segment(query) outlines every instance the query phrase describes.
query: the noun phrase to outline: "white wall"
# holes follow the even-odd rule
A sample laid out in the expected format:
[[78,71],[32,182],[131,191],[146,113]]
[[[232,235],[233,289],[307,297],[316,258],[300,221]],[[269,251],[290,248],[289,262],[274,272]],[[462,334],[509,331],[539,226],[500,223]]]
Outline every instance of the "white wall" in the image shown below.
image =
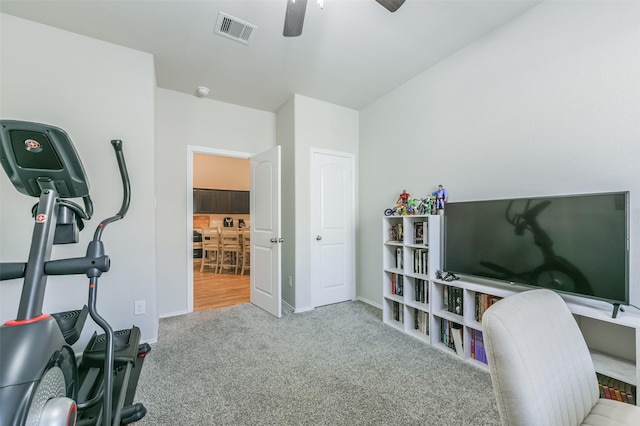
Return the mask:
[[[123,139],[132,185],[132,199],[129,212],[124,220],[110,225],[104,230],[103,241],[112,261],[111,270],[99,280],[98,309],[115,329],[128,328],[134,323],[141,328],[143,340],[152,341],[157,338],[155,277],[154,146],[154,113],[155,79],[153,59],[151,55],[99,41],[0,13],[1,64],[0,69],[0,117],[53,124],[69,133],[82,160],[90,181],[95,211],[93,219],[87,223],[79,244],[53,247],[52,259],[83,256],[94,229],[101,220],[116,213],[121,206],[122,188],[110,139]],[[30,210],[36,199],[19,194],[2,171],[0,181],[0,260],[5,261],[26,261],[33,227]],[[81,308],[87,301],[87,278],[83,276],[49,278],[43,312],[55,312]],[[0,283],[0,322],[15,318],[22,280],[12,280]],[[133,316],[135,300],[146,300],[146,315]],[[95,326],[88,320],[79,344],[85,343]]]
[[276,130],[275,114],[188,95],[159,88],[156,92],[156,149],[157,221],[156,233],[157,243],[157,273],[158,311],[161,316],[175,315],[187,312],[188,296],[187,268],[193,268],[188,262],[188,251],[192,249],[192,236],[189,232],[191,217],[187,220],[187,200],[192,198],[192,193],[187,188],[187,172],[187,146],[193,146],[245,153],[258,153],[275,146]]
[[451,201],[540,195],[631,190],[631,302],[640,306],[640,182],[637,171],[640,158],[640,2],[545,2],[454,55],[361,111],[360,171],[361,229],[358,244],[359,296],[381,305],[381,269],[380,228],[383,210],[393,204],[404,187],[415,196],[430,194],[441,182],[448,190]]
[[[311,201],[310,186],[310,148],[317,148],[354,154],[356,161],[355,166],[358,170],[359,117],[358,111],[295,94],[294,101],[295,151],[294,155],[295,167],[294,185],[295,189],[295,251],[296,255],[295,272],[295,306],[296,311],[311,309],[311,240],[310,205]],[[358,197],[356,189],[356,201]]]

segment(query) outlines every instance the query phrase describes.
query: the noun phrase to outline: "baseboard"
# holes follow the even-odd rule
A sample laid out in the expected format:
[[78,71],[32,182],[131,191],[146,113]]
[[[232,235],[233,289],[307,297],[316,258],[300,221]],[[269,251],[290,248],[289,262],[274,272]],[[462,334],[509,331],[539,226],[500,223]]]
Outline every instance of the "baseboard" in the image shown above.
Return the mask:
[[356,300],[366,303],[370,305],[379,309],[382,309],[382,305],[369,300],[361,297],[357,297]]
[[282,310],[287,312],[287,313],[291,312],[295,312],[295,308],[294,308],[284,300],[281,300],[282,308]]
[[183,315],[190,313],[186,310],[182,310],[180,311],[176,311],[160,314],[159,317],[160,319],[165,318],[166,318]]
[[[315,309],[314,307],[293,308],[293,307],[284,301],[282,301],[282,307],[290,312],[299,313],[311,311]],[[367,304],[379,309],[382,309],[382,305],[361,297],[357,297],[354,300],[360,301]]]

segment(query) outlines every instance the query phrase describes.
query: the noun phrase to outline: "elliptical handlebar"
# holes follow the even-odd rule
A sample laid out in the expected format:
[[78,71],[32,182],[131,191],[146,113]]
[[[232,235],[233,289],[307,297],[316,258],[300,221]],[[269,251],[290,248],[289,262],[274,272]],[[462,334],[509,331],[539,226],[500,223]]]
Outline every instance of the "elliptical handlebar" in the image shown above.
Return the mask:
[[130,181],[124,156],[122,146],[122,140],[112,140],[111,143],[113,147],[118,165],[123,187],[123,200],[119,211],[114,215],[103,220],[98,226],[94,234],[94,241],[100,241],[104,227],[113,222],[123,219],[129,209],[131,196],[130,187]]
[[[96,267],[86,272],[89,279],[89,295],[88,306],[89,314],[99,327],[104,330],[106,338],[105,344],[104,375],[104,391],[101,396],[103,404],[102,422],[104,426],[110,426],[112,417],[111,409],[112,405],[114,343],[113,330],[109,324],[97,311],[98,278],[105,270]],[[95,259],[106,258],[106,270],[109,268],[109,261],[105,254],[101,237],[104,229],[108,224],[123,219],[129,208],[131,195],[129,178],[122,147],[122,140],[112,140],[111,143],[113,147],[118,165],[123,187],[123,198],[121,208],[116,214],[101,221],[96,228],[93,240],[89,244],[87,251],[87,257]],[[120,423],[116,415],[113,423]]]

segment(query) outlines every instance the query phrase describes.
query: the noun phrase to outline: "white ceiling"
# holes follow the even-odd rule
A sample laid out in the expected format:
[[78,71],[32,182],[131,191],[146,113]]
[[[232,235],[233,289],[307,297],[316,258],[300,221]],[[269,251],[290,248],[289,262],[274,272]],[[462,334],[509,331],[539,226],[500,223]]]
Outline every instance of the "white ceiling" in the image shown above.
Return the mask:
[[[0,11],[9,14],[153,54],[158,87],[195,95],[196,87],[202,85],[211,88],[209,98],[266,111],[275,111],[295,93],[358,110],[467,45],[538,4],[542,0],[407,0],[397,12],[391,13],[373,0],[325,0],[323,10],[313,0],[309,0],[302,35],[293,39],[282,36],[287,0],[46,0],[0,0]],[[219,11],[257,26],[249,46],[212,33]]]

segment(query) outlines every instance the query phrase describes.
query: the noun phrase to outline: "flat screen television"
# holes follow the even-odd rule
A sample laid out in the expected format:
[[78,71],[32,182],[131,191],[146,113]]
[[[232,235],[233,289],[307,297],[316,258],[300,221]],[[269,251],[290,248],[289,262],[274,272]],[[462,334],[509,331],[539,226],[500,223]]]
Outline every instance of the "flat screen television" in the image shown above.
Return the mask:
[[629,305],[629,192],[608,193],[447,203],[445,210],[444,272],[487,278],[508,283],[547,288],[561,292],[598,299],[614,304],[616,315],[618,305]]

